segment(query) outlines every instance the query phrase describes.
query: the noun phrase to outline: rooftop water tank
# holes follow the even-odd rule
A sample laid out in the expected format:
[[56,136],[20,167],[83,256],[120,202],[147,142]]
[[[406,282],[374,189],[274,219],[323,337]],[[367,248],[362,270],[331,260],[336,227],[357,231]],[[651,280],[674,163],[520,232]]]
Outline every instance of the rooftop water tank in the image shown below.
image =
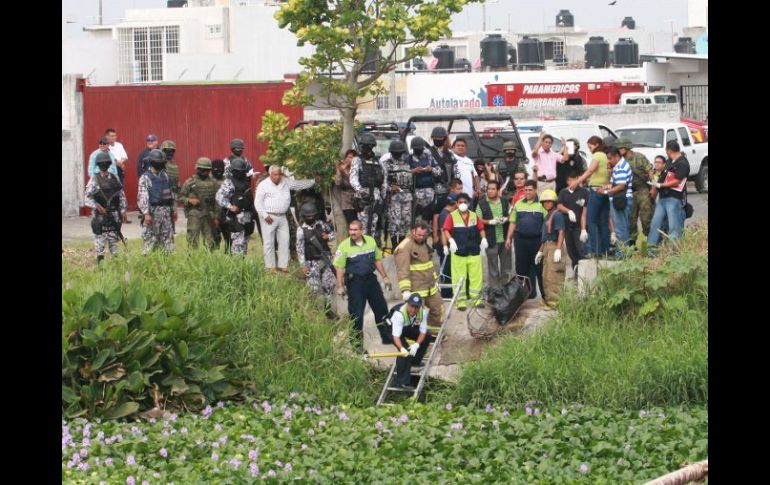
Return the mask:
[[563,9],[559,11],[556,17],[556,21],[555,25],[558,27],[574,27],[574,17],[567,8],[566,10]]
[[632,17],[628,16],[622,20],[621,27],[625,27],[629,29],[630,30],[634,30],[635,28],[635,21]]
[[518,42],[518,64],[521,66],[540,66],[544,65],[544,43],[538,39],[525,36]]
[[498,67],[503,67],[508,65],[508,42],[503,38],[501,34],[490,34],[480,41],[481,54],[481,66]]
[[584,46],[585,50],[585,62],[586,68],[604,68],[609,66],[609,43],[601,36],[592,36]]
[[690,37],[680,37],[677,41],[674,46],[675,52],[679,53],[690,54],[695,54],[696,52],[695,48],[695,44]]
[[639,65],[639,55],[638,44],[631,38],[621,38],[614,44],[614,65],[619,66],[634,66]]
[[450,69],[454,67],[455,59],[455,54],[453,50],[446,44],[442,44],[432,51],[433,56],[437,58],[438,62],[435,68],[438,69]]

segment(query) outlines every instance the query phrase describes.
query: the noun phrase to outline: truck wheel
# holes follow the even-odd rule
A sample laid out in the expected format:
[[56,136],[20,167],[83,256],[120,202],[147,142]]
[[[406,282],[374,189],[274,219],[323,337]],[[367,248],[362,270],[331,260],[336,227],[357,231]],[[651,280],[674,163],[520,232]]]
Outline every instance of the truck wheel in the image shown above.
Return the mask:
[[700,170],[695,180],[696,190],[700,193],[708,193],[708,165],[706,164],[701,166]]

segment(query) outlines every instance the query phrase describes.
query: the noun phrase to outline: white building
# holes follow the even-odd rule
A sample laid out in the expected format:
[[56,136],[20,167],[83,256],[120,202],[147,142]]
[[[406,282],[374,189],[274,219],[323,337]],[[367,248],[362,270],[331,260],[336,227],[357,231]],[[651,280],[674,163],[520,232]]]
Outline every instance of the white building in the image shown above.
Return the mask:
[[280,2],[275,0],[248,1],[240,0],[190,0],[187,8],[143,9],[127,10],[125,21],[109,26],[90,26],[83,29],[90,34],[87,40],[63,39],[63,73],[91,73],[89,83],[101,85],[143,83],[219,81],[272,81],[284,79],[284,74],[297,73],[302,69],[297,60],[313,52],[312,46],[298,47],[295,35],[285,29],[280,29],[274,16]]

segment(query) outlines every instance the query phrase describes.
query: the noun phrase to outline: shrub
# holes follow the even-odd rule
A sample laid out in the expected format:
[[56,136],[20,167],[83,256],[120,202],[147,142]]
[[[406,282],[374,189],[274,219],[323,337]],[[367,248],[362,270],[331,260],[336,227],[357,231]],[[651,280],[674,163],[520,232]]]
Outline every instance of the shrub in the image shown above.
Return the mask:
[[226,380],[227,364],[215,365],[212,353],[223,344],[225,334],[231,329],[228,323],[213,324],[191,314],[187,303],[164,292],[154,299],[148,297],[142,290],[117,287],[106,295],[100,292],[94,292],[80,308],[78,294],[72,290],[64,291],[62,298],[63,313],[62,334],[62,411],[65,416],[104,416],[112,418],[123,417],[152,406],[200,407],[207,402],[236,394],[238,390]]

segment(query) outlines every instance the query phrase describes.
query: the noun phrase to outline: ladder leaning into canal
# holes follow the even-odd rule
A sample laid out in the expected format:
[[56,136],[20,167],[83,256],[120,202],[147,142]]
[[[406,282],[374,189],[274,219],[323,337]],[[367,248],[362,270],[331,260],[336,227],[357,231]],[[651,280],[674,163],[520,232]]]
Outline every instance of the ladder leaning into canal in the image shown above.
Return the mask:
[[449,305],[447,309],[437,335],[431,337],[431,341],[429,344],[428,353],[423,367],[416,372],[412,369],[411,376],[419,378],[418,384],[413,391],[401,388],[395,385],[397,375],[396,370],[396,362],[393,363],[376,405],[391,404],[385,401],[391,392],[411,394],[414,400],[418,400],[424,387],[432,363],[436,352],[441,344],[447,325],[461,288],[464,290],[465,277],[463,277],[454,285],[448,283],[438,284],[439,291],[445,288],[450,288],[454,291],[452,298],[442,300],[449,301]]

